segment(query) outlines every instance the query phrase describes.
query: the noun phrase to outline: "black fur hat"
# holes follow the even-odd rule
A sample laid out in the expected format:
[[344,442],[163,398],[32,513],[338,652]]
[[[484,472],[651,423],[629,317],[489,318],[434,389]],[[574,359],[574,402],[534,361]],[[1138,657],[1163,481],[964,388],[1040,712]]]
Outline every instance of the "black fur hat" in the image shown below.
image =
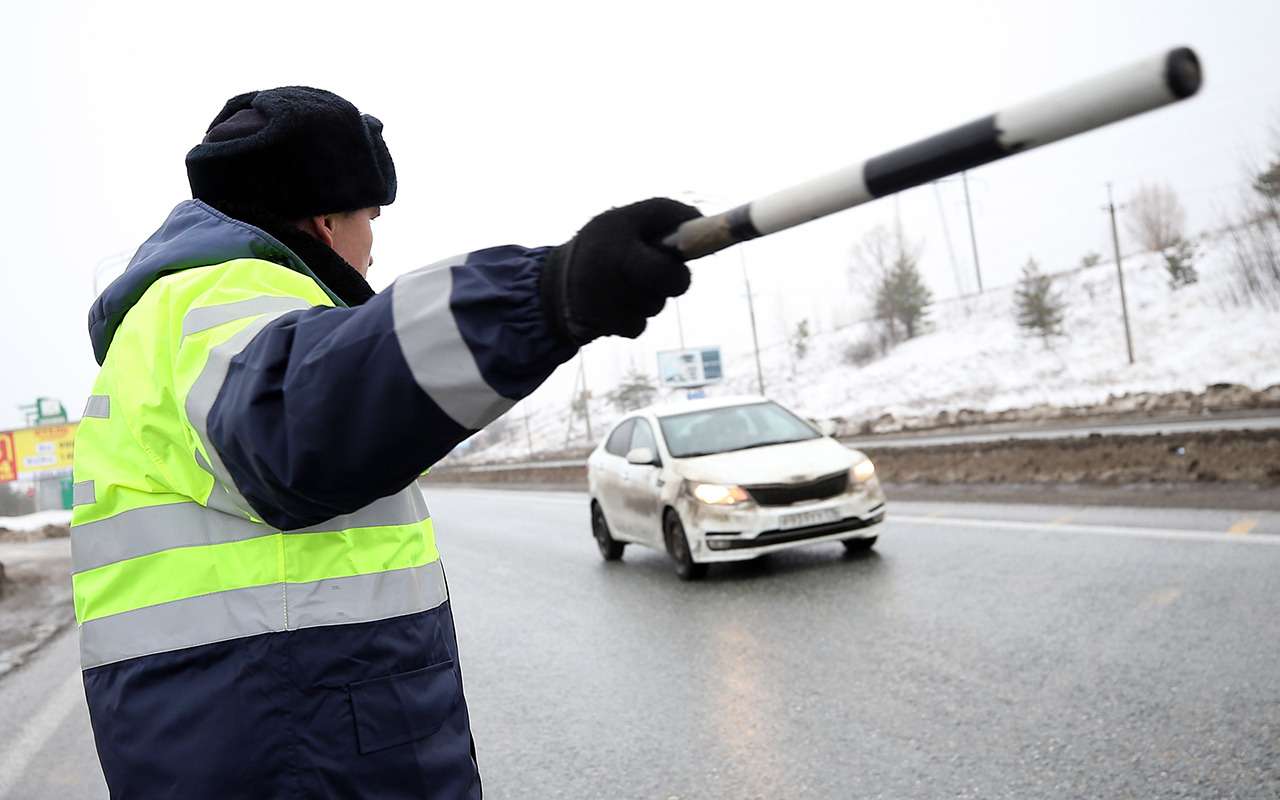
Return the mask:
[[308,87],[292,86],[242,94],[230,99],[210,125],[202,142],[187,153],[186,165],[193,197],[213,204],[226,203],[247,204],[289,219],[391,204],[397,192],[394,165],[382,137],[382,122],[369,115],[361,115],[354,105],[331,92]]

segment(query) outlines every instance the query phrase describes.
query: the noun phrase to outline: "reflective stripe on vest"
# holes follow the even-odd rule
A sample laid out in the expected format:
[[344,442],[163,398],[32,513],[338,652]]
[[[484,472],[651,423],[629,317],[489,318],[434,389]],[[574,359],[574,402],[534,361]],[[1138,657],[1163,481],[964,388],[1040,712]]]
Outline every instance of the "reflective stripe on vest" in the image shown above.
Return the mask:
[[282,532],[194,504],[179,503],[134,509],[100,521],[73,526],[73,588],[76,617],[80,624],[82,667],[87,668],[128,658],[261,633],[380,619],[432,609],[448,599],[431,521],[416,485],[361,510],[300,531]]
[[[225,341],[211,349],[204,367],[189,391],[185,404],[188,419],[203,444],[215,483],[214,493],[225,492],[232,507],[246,514],[252,513],[251,507],[239,492],[210,439],[208,432],[208,416],[227,376],[231,362],[268,324],[288,312],[309,307],[307,302],[295,298],[255,298],[254,300],[193,309],[185,315],[183,324],[184,338],[228,322],[237,322],[247,317],[257,317]],[[210,505],[226,508],[215,501],[210,501]]]
[[374,621],[424,611],[437,607],[447,600],[443,571],[438,560],[421,567],[295,584],[272,584],[198,596],[92,620],[80,626],[81,667],[87,669],[137,657],[262,634],[320,626]]
[[265,524],[239,493],[208,436],[208,416],[233,359],[264,328],[283,314],[331,302],[314,279],[258,259],[236,259],[222,264],[185,270],[159,279],[131,309],[117,331],[92,392],[104,399],[92,402],[77,432],[72,540],[74,605],[80,635],[82,664],[86,669],[137,657],[267,633],[376,620],[430,610],[448,599],[428,509],[416,484],[358,510],[301,530],[284,532]]

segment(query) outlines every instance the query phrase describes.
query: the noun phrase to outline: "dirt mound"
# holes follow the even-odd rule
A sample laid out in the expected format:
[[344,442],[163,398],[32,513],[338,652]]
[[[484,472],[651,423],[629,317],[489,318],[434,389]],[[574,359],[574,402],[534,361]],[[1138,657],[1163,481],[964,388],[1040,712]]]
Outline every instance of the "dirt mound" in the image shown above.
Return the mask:
[[[1244,430],[1145,436],[1101,436],[1055,439],[1007,439],[1002,441],[926,446],[876,448],[872,442],[862,447],[875,461],[881,480],[915,499],[976,499],[980,495],[1009,501],[1054,495],[1054,502],[1088,502],[1189,507],[1228,507],[1280,509],[1280,430],[1258,431]],[[586,466],[582,462],[538,468],[522,465],[477,467],[457,466],[433,469],[423,484],[500,485],[504,488],[536,487],[581,490],[586,488]]]
[[913,431],[935,431],[981,425],[1034,424],[1058,421],[1106,421],[1150,418],[1195,417],[1215,413],[1280,409],[1280,383],[1258,390],[1240,384],[1221,383],[1211,385],[1201,392],[1180,391],[1160,393],[1142,392],[1112,395],[1101,403],[1064,407],[1042,404],[1023,408],[989,411],[966,408],[942,411],[933,415],[914,417],[897,417],[889,412],[870,419],[834,418],[836,436],[858,436]]
[[69,537],[69,527],[65,525],[46,525],[39,528],[28,530],[14,530],[0,526],[0,542],[26,542]]
[[890,482],[919,484],[1054,483],[1109,485],[1197,482],[1248,484],[1263,487],[1280,487],[1280,431],[1249,431],[1245,430],[1145,436],[1093,436],[1076,439],[1035,440],[1031,439],[902,448],[868,449],[882,478]]

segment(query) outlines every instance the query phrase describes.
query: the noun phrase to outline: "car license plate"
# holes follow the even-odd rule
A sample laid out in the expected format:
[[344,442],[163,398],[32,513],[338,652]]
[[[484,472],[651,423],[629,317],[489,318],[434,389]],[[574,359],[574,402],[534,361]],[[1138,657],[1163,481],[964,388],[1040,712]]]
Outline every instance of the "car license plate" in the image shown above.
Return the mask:
[[783,515],[780,524],[782,529],[786,530],[813,526],[837,522],[841,517],[836,509],[828,508]]

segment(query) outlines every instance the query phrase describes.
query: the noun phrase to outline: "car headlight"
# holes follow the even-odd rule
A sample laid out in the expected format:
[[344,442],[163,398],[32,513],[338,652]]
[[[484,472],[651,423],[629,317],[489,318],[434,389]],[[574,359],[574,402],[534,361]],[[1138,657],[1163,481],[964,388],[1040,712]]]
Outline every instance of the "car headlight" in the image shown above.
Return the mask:
[[750,499],[749,495],[742,487],[734,485],[725,485],[705,483],[694,483],[692,487],[692,494],[702,502],[713,505],[731,505],[746,501]]
[[852,481],[860,483],[868,481],[875,475],[875,467],[870,459],[864,459],[850,468],[850,474]]

